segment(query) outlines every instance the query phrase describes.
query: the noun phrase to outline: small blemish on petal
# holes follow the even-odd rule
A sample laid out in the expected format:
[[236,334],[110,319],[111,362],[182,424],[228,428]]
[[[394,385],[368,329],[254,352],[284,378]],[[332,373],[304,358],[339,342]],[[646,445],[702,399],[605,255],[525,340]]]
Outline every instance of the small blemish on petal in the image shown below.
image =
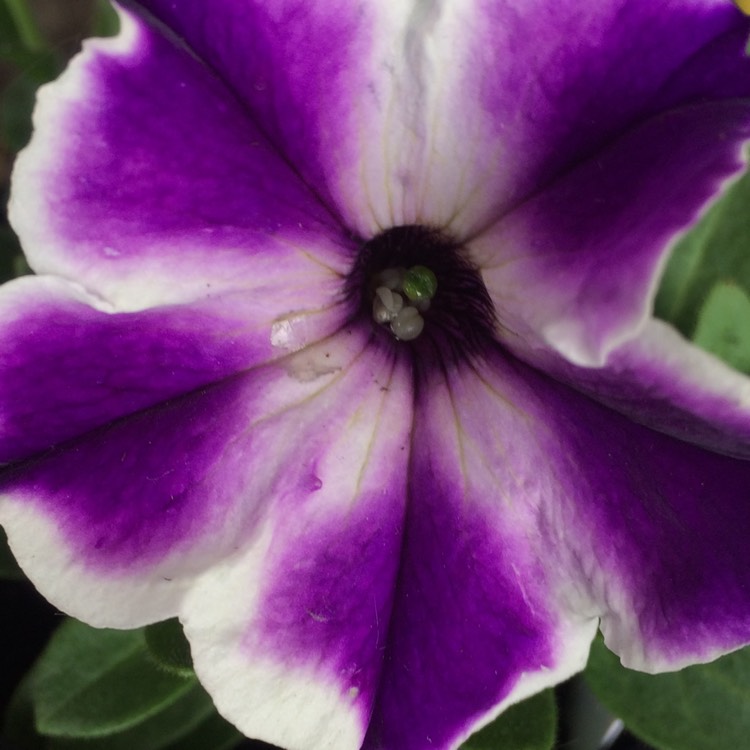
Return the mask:
[[313,474],[308,479],[307,488],[310,492],[314,492],[319,490],[322,488],[323,484],[322,480],[317,476]]
[[285,368],[289,376],[301,382],[306,383],[341,371],[348,364],[349,356],[346,350],[331,350],[325,342],[320,343],[311,345],[284,358],[281,363]]
[[286,361],[286,369],[289,376],[301,382],[307,383],[322,377],[336,373],[342,369],[340,365],[322,355],[319,350],[305,350],[290,358]]
[[307,319],[308,313],[302,312],[293,312],[276,319],[272,322],[270,339],[272,346],[290,351],[297,351],[303,348],[308,342],[308,330]]
[[324,623],[328,622],[328,618],[324,615],[316,613],[310,610],[306,610],[311,619],[313,619],[315,622]]

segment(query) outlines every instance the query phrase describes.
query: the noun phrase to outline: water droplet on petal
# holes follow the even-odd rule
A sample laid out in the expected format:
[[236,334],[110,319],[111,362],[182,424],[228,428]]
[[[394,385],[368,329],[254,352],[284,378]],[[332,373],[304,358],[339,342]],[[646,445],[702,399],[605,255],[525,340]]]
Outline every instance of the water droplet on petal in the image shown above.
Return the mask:
[[309,325],[308,320],[309,314],[305,312],[294,312],[278,318],[272,322],[270,339],[272,346],[296,352],[306,346],[309,341]]

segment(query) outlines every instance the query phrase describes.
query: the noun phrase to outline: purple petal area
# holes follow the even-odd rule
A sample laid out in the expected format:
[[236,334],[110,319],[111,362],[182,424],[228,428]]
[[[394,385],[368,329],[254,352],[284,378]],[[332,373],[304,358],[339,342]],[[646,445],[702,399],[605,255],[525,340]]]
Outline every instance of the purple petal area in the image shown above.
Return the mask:
[[740,144],[750,136],[750,100],[688,106],[656,117],[634,129],[503,218],[471,244],[471,252],[494,301],[501,326],[509,330],[508,336],[526,339],[525,347],[550,348],[578,365],[602,365],[609,351],[631,335],[648,317],[659,274],[675,241],[713,200],[719,196],[727,183],[726,178],[744,167]]
[[192,541],[210,528],[210,521],[221,518],[240,499],[234,495],[240,477],[218,479],[220,469],[236,469],[240,457],[224,455],[227,448],[245,424],[234,417],[248,391],[243,376],[175,399],[110,425],[23,464],[6,469],[3,479],[4,492],[22,497],[25,503],[40,504],[55,520],[69,543],[77,547],[77,554],[94,566],[145,568],[184,541]]
[[462,453],[470,481],[484,484],[483,501],[517,517],[513,528],[527,540],[527,553],[542,566],[550,586],[569,613],[600,615],[607,643],[632,667],[657,671],[709,659],[750,642],[750,564],[745,564],[750,521],[750,462],[715,453],[640,425],[521,364],[497,355],[478,370],[477,377],[464,376],[451,379],[453,402],[466,439]]
[[[747,540],[750,529],[750,463],[713,453],[628,423],[626,429],[607,434],[608,419],[590,422],[590,434],[575,447],[590,457],[586,473],[594,502],[589,501],[587,511],[594,532],[591,558],[601,560],[611,583],[605,586],[607,609],[601,625],[608,645],[622,656],[625,665],[654,672],[709,660],[750,643],[750,574]],[[609,452],[593,450],[594,442],[608,444]]]
[[[378,701],[364,748],[410,748],[417,750],[452,747],[469,732],[474,722],[483,717],[508,696],[522,674],[555,666],[553,639],[554,618],[547,613],[546,596],[539,596],[540,571],[524,564],[526,554],[506,545],[492,518],[477,512],[440,460],[424,456],[413,468],[402,560],[396,593],[397,601],[384,644],[385,664]],[[528,575],[528,590],[520,580]]]
[[134,16],[122,13],[123,31],[114,39],[89,41],[60,80],[40,91],[32,143],[19,158],[14,175],[10,216],[35,271],[70,277],[114,303],[120,309],[138,309],[155,304],[196,299],[216,290],[257,287],[275,272],[288,273],[314,262],[342,274],[352,251],[350,241],[281,155],[277,153],[234,93],[175,39],[168,39]]
[[[246,549],[271,503],[282,504],[295,488],[305,487],[308,494],[315,467],[304,461],[295,464],[305,425],[309,451],[319,450],[323,437],[314,433],[320,425],[339,428],[338,411],[330,409],[339,392],[344,399],[348,391],[334,387],[355,360],[359,360],[367,338],[351,330],[282,360],[138,412],[3,471],[0,517],[16,554],[33,582],[58,606],[86,620],[104,609],[108,624],[125,628],[142,617],[139,599],[124,611],[111,603],[131,583],[144,598],[146,611],[151,611],[155,593],[140,591],[141,584],[150,580],[184,583],[238,549]],[[81,576],[96,577],[103,592],[93,603],[80,584]],[[55,532],[39,549],[38,535],[27,536],[30,528],[43,528],[50,523]],[[359,383],[373,376],[365,364],[359,368]]]
[[228,82],[276,144],[352,227],[364,234],[391,224],[420,223],[447,227],[461,238],[475,235],[515,205],[627,131],[660,112],[699,102],[747,97],[750,92],[749,64],[742,52],[749,25],[742,15],[725,0],[672,0],[654,5],[645,0],[582,4],[573,0],[556,4],[554,11],[544,1],[476,0],[432,5],[329,1],[311,4],[295,0],[218,0],[209,12],[201,1],[138,0],[131,5],[153,14]]
[[588,544],[572,544],[584,566],[600,571],[601,580],[594,579],[593,595],[603,606],[602,628],[608,645],[620,655],[627,666],[654,671],[677,668],[700,661],[707,661],[750,642],[750,565],[747,561],[750,526],[750,462],[708,451],[648,429],[582,401],[573,413],[569,397],[563,409],[553,405],[559,419],[580,424],[575,431],[567,430],[568,450],[580,471],[574,482],[569,482],[569,496],[578,506],[578,523],[569,517],[567,528],[587,528]]
[[[368,750],[383,748],[453,748],[510,702],[514,702],[583,668],[597,622],[591,614],[566,612],[556,582],[537,546],[538,498],[521,473],[532,469],[532,460],[513,444],[524,419],[518,408],[487,392],[473,371],[429,375],[421,384],[410,472],[409,499],[394,610],[385,644],[385,665],[376,707],[364,747]],[[479,413],[482,427],[474,431]]]
[[[350,86],[350,78],[359,74],[356,58],[366,58],[371,47],[373,9],[365,3],[334,0],[313,4],[295,0],[271,0],[259,1],[215,0],[209,7],[201,0],[184,0],[178,4],[165,0],[140,0],[129,5],[145,10],[179,37],[238,94],[252,118],[291,161],[305,171],[312,186],[324,186],[323,166],[318,163],[321,140],[325,136],[320,127],[321,115],[332,128],[353,102],[341,100],[342,89]],[[338,97],[337,108],[331,109]]]
[[[657,3],[646,0],[615,0],[605,3],[565,0],[552,7],[545,1],[479,0],[447,5],[453,9],[455,32],[462,46],[460,99],[453,106],[488,120],[487,142],[500,141],[505,146],[496,165],[509,189],[496,196],[495,217],[552,183],[583,161],[588,161],[625,133],[664,112],[703,103],[745,98],[750,94],[750,62],[744,53],[750,25],[739,11],[725,0],[667,0]],[[476,101],[482,109],[465,109],[468,101]]]
[[398,462],[389,472],[387,483],[357,497],[355,511],[336,516],[324,524],[315,523],[314,534],[309,521],[304,528],[294,530],[295,543],[290,543],[289,534],[278,532],[276,538],[281,550],[267,563],[273,582],[259,601],[260,623],[247,635],[245,646],[249,652],[279,651],[290,666],[321,662],[339,682],[341,693],[359,707],[364,719],[370,715],[384,655],[403,531],[406,479],[406,438],[391,450]]
[[750,462],[714,453],[646,428],[497,352],[473,368],[426,374],[420,383],[403,550],[379,696],[365,747],[455,748],[463,738],[507,704],[581,669],[597,617],[601,617],[606,640],[631,667],[657,671],[706,660],[750,642],[750,565],[744,565],[750,528]]
[[242,376],[170,401],[99,429],[29,461],[9,467],[0,476],[0,519],[19,563],[35,585],[57,608],[94,625],[109,627],[134,627],[176,615],[181,598],[196,576],[229,553],[263,513],[264,499],[247,495],[245,444],[237,441],[246,428],[248,387]]
[[401,545],[412,412],[410,371],[403,361],[395,362],[390,347],[381,350],[372,341],[366,353],[330,388],[330,397],[313,399],[308,406],[282,416],[287,431],[297,436],[280,456],[276,442],[253,457],[253,465],[269,463],[280,469],[273,486],[274,509],[261,537],[225,566],[207,575],[192,594],[181,615],[192,646],[197,672],[222,712],[247,734],[286,747],[359,749],[369,719],[381,669]]
[[[126,415],[215,382],[244,369],[288,354],[287,340],[274,347],[272,317],[278,303],[289,302],[289,294],[280,290],[275,301],[262,294],[223,294],[190,305],[156,308],[135,313],[112,313],[92,306],[101,303],[76,286],[53,278],[37,277],[19,280],[3,288],[0,305],[3,322],[0,343],[0,463],[22,459]],[[321,337],[340,325],[342,316],[333,308],[325,314],[319,311],[297,312],[285,337]],[[305,329],[302,333],[292,330],[292,323]]]
[[414,187],[426,177],[430,122],[425,118],[429,106],[422,100],[425,29],[436,9],[416,9],[411,2],[372,2],[360,0],[214,0],[209,6],[202,0],[134,0],[128,4],[169,34],[175,34],[235,92],[259,127],[278,151],[286,156],[333,214],[354,232],[366,238],[387,226],[437,220],[436,215],[420,216],[421,202]]
[[610,353],[604,366],[596,368],[577,367],[553,352],[529,348],[526,341],[507,337],[506,342],[518,356],[563,382],[647,426],[708,449],[746,459],[750,457],[750,380],[713,356],[693,345],[671,326],[659,320],[651,319],[636,336]]

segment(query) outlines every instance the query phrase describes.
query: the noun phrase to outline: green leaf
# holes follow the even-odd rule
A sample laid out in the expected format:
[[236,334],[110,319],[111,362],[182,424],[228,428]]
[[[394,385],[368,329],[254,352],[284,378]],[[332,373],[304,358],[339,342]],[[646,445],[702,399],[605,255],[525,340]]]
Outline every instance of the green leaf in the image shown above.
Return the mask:
[[119,30],[119,19],[111,3],[106,0],[98,0],[95,13],[94,22],[92,26],[92,34],[95,36],[114,36]]
[[0,62],[4,63],[4,83],[0,95],[0,145],[11,152],[16,152],[27,143],[31,132],[31,115],[37,90],[40,85],[55,78],[60,71],[60,65],[54,53],[47,48],[36,27],[28,0],[0,0]]
[[731,281],[746,292],[750,292],[750,205],[750,174],[746,174],[735,182],[689,233],[677,244],[668,262],[656,300],[655,311],[657,316],[673,324],[688,337],[692,337],[697,325],[699,313],[713,288],[719,283]]
[[18,75],[7,87],[3,93],[2,100],[2,113],[0,113],[0,127],[3,141],[12,152],[17,152],[28,142],[32,130],[31,117],[37,88],[37,84],[26,75]]
[[5,710],[2,729],[2,739],[12,743],[13,747],[19,750],[47,750],[47,740],[39,735],[35,730],[34,709],[31,693],[31,674],[27,674],[17,687]]
[[[94,652],[109,662],[109,671],[105,664],[101,670],[107,677],[95,679],[95,684],[115,699],[124,692],[147,694],[151,686],[141,681],[124,682],[113,692],[108,682],[118,670],[117,664],[132,658],[132,644],[148,666],[149,657],[142,631],[117,631],[95,630],[74,621],[68,621],[62,626],[41,658],[16,690],[6,714],[3,735],[20,750],[229,750],[242,740],[242,734],[217,714],[210,698],[194,677],[187,680],[176,678],[178,683],[187,686],[171,701],[162,702],[157,711],[140,713],[144,718],[115,732],[100,736],[43,736],[40,731],[38,715],[40,710],[39,673],[44,673],[44,679],[57,682],[57,692],[70,691],[73,695],[69,705],[74,715],[81,700],[81,685],[85,683],[76,673],[50,666],[50,655],[55,649],[65,651],[65,660],[75,660],[76,668],[94,675],[90,662]],[[111,716],[108,701],[99,700],[98,709],[104,708],[104,714]],[[162,674],[158,667],[151,667],[150,678]],[[89,644],[85,654],[79,648],[84,642]],[[103,649],[105,641],[109,648]]]
[[461,746],[461,750],[551,750],[555,743],[557,720],[557,714],[553,691],[547,690],[525,701],[510,707],[493,722],[472,736]]
[[740,371],[750,373],[750,296],[738,286],[730,283],[719,283],[711,291],[701,311],[694,337],[694,342]]
[[591,688],[604,705],[623,720],[628,729],[659,750],[735,750],[747,746],[750,723],[750,650],[746,649],[726,656],[710,664],[688,667],[678,672],[659,675],[648,675],[623,668],[614,654],[607,649],[600,638],[594,642],[585,677]]
[[145,627],[145,638],[147,646],[151,655],[157,663],[164,668],[181,676],[190,676],[194,675],[190,647],[182,628],[177,618],[161,622]]
[[36,92],[40,85],[50,80],[56,75],[57,67],[46,58],[40,58],[13,78],[3,92],[0,101],[2,108],[0,115],[0,134],[3,142],[10,151],[20,151],[28,142],[32,131],[31,116],[36,98]]
[[231,750],[244,739],[243,735],[219,715],[215,713],[205,719],[194,731],[169,746],[163,750]]
[[18,580],[23,579],[24,575],[17,563],[7,543],[7,537],[4,530],[0,526],[0,579],[11,580]]
[[13,277],[15,278],[33,273],[28,263],[26,258],[22,253],[13,257],[12,262]]
[[0,284],[17,276],[18,266],[22,258],[20,244],[14,232],[7,226],[0,225]]
[[[189,739],[195,734],[203,738],[204,743],[203,750],[209,750],[215,746],[219,746],[229,726],[237,736],[236,731],[216,714],[211,699],[197,682],[193,681],[191,688],[173,703],[154,715],[126,731],[100,738],[72,739],[52,738],[48,745],[49,750],[163,750],[172,747],[182,748],[189,745]],[[215,737],[206,736],[204,725],[216,720],[217,725],[214,729]]]
[[39,51],[45,49],[45,41],[39,30],[37,23],[28,0],[2,0],[5,8],[13,23],[13,27],[16,37],[25,48],[33,52]]
[[156,667],[148,656],[143,631],[98,630],[73,620],[67,620],[55,633],[34,668],[32,693],[37,729],[41,734],[57,737],[93,738],[109,735],[131,728],[167,708],[195,687],[195,680],[178,677]]

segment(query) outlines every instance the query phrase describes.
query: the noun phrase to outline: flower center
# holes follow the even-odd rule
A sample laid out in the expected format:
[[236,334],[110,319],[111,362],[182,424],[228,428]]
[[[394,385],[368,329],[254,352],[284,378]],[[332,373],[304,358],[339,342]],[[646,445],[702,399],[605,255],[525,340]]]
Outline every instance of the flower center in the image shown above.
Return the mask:
[[389,324],[391,332],[399,339],[407,341],[417,338],[424,328],[424,319],[420,313],[426,313],[437,290],[437,278],[432,271],[424,266],[415,266],[409,269],[401,267],[389,268],[375,275],[372,284],[375,288],[372,310],[373,318],[378,324]]
[[494,308],[477,268],[471,262],[465,249],[453,239],[434,229],[417,225],[408,225],[388,229],[363,244],[357,260],[348,280],[348,291],[358,305],[360,314],[370,319],[376,330],[389,336],[392,340],[421,346],[426,340],[435,343],[443,350],[446,346],[457,356],[469,354],[494,338],[495,320]]

